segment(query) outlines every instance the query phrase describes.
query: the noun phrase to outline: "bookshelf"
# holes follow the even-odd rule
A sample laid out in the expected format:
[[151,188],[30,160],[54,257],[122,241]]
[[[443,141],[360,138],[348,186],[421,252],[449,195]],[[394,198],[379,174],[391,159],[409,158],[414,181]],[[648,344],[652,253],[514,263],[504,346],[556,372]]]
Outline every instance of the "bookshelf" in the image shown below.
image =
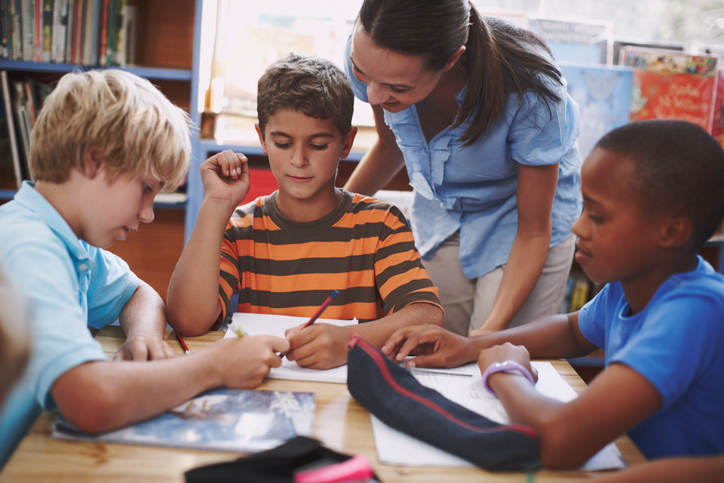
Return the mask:
[[[0,70],[7,71],[10,81],[31,79],[51,86],[66,73],[81,70],[113,68],[121,69],[148,79],[162,91],[172,102],[190,113],[193,77],[193,61],[194,35],[197,0],[145,0],[132,2],[136,7],[140,21],[137,36],[137,51],[134,65],[115,66],[85,65],[50,62],[37,62],[22,60],[0,59]],[[12,199],[16,191],[15,183],[0,185],[0,201]],[[160,201],[155,204],[157,208],[181,209],[185,208],[185,202]]]
[[[32,79],[52,86],[64,74],[77,70],[118,68],[148,79],[155,85],[176,105],[193,114],[191,109],[194,90],[195,55],[194,51],[201,0],[136,0],[131,2],[137,7],[140,20],[137,41],[138,48],[134,65],[115,66],[81,65],[68,63],[34,62],[22,60],[0,59],[0,70],[7,71],[10,80]],[[125,242],[115,244],[110,250],[123,258],[137,275],[152,286],[164,300],[171,274],[183,249],[185,218],[185,202],[162,202],[156,201],[155,206],[156,219],[152,224],[142,226],[140,232]],[[11,186],[0,186],[0,204],[12,199],[16,192],[14,181]],[[198,116],[192,117],[198,126]]]

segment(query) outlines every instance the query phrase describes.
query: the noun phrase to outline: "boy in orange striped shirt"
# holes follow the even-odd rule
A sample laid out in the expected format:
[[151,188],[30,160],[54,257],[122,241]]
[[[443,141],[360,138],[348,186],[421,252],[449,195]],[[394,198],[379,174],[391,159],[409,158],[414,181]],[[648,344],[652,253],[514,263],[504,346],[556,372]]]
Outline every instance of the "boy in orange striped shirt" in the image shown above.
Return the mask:
[[392,333],[403,326],[427,323],[443,326],[444,315],[436,290],[422,265],[407,221],[396,206],[334,187],[339,160],[349,154],[358,128],[351,126],[354,97],[346,76],[333,64],[325,59],[292,55],[271,65],[259,80],[257,105],[259,121],[256,127],[262,147],[277,180],[278,191],[237,208],[248,192],[250,185],[246,156],[226,150],[202,163],[201,172],[205,195],[193,233],[173,274],[168,293],[168,319],[181,335],[198,335],[217,327],[231,310],[231,295],[240,294],[236,311],[311,317],[334,289],[340,292],[323,316],[336,319],[360,319],[360,326],[339,327],[319,322],[303,331],[292,329],[286,334],[291,346],[287,357],[308,368],[326,369],[346,363],[345,343],[354,331],[380,348]]

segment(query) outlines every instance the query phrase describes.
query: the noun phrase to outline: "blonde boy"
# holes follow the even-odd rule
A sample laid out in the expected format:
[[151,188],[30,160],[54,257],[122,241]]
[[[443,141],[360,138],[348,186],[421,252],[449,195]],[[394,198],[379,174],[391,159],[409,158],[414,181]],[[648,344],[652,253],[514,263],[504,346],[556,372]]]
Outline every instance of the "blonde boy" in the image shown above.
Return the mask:
[[[25,182],[13,200],[0,208],[0,263],[8,280],[29,303],[33,353],[27,370],[0,415],[0,467],[41,410],[58,410],[69,420],[88,433],[106,431],[157,415],[202,391],[217,386],[252,387],[258,384],[271,366],[281,362],[274,352],[288,349],[287,341],[277,338],[248,339],[221,343],[178,359],[163,339],[166,323],[163,304],[157,293],[133,274],[121,259],[102,249],[138,230],[141,223],[153,222],[153,199],[161,189],[174,189],[184,175],[189,163],[190,141],[187,117],[146,80],[122,71],[107,71],[66,74],[46,101],[31,135],[30,166],[37,182]],[[93,339],[87,325],[99,328],[118,319],[128,339],[110,363],[98,343]]]
[[353,194],[335,187],[338,162],[349,154],[357,129],[351,125],[354,97],[346,76],[331,62],[317,58],[292,55],[271,65],[258,82],[258,136],[278,185],[278,192],[237,208],[249,190],[249,172],[245,156],[227,151],[212,157],[200,166],[205,193],[197,223],[173,275],[168,293],[170,322],[180,333],[199,334],[206,332],[232,311],[230,296],[239,293],[237,311],[311,317],[334,289],[340,293],[324,313],[324,318],[361,320],[361,324],[342,328],[320,322],[301,331],[297,327],[286,334],[292,347],[287,357],[308,368],[323,369],[346,364],[345,344],[354,331],[379,346],[398,328],[423,321],[442,326],[443,314],[436,291],[421,263],[408,223],[396,207],[371,198]]

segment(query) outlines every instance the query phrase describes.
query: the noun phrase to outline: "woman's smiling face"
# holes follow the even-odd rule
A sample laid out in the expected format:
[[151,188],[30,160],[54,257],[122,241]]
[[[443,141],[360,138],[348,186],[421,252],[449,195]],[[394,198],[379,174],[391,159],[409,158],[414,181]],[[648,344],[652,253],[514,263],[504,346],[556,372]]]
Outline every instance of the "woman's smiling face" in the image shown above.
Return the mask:
[[369,103],[373,105],[380,105],[383,109],[394,113],[399,112],[414,104],[423,100],[430,94],[437,85],[445,69],[438,71],[431,71],[424,68],[424,60],[422,56],[406,55],[378,46],[364,29],[360,22],[356,22],[353,33],[350,57],[353,67],[353,73],[356,79],[367,84],[367,94]]

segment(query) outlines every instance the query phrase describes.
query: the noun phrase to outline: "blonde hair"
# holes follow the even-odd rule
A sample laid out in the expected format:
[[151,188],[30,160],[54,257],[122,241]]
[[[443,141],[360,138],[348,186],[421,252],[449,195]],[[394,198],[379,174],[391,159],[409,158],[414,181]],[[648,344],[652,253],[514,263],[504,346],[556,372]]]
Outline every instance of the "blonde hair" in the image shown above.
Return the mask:
[[72,169],[84,170],[83,157],[87,149],[94,147],[101,150],[108,180],[112,182],[119,176],[133,177],[151,175],[164,183],[164,190],[173,190],[181,183],[189,168],[191,147],[189,117],[183,110],[175,106],[155,87],[147,80],[124,71],[109,69],[100,71],[76,72],[64,75],[45,102],[31,133],[30,169],[36,179],[56,183],[63,183],[68,179]]

